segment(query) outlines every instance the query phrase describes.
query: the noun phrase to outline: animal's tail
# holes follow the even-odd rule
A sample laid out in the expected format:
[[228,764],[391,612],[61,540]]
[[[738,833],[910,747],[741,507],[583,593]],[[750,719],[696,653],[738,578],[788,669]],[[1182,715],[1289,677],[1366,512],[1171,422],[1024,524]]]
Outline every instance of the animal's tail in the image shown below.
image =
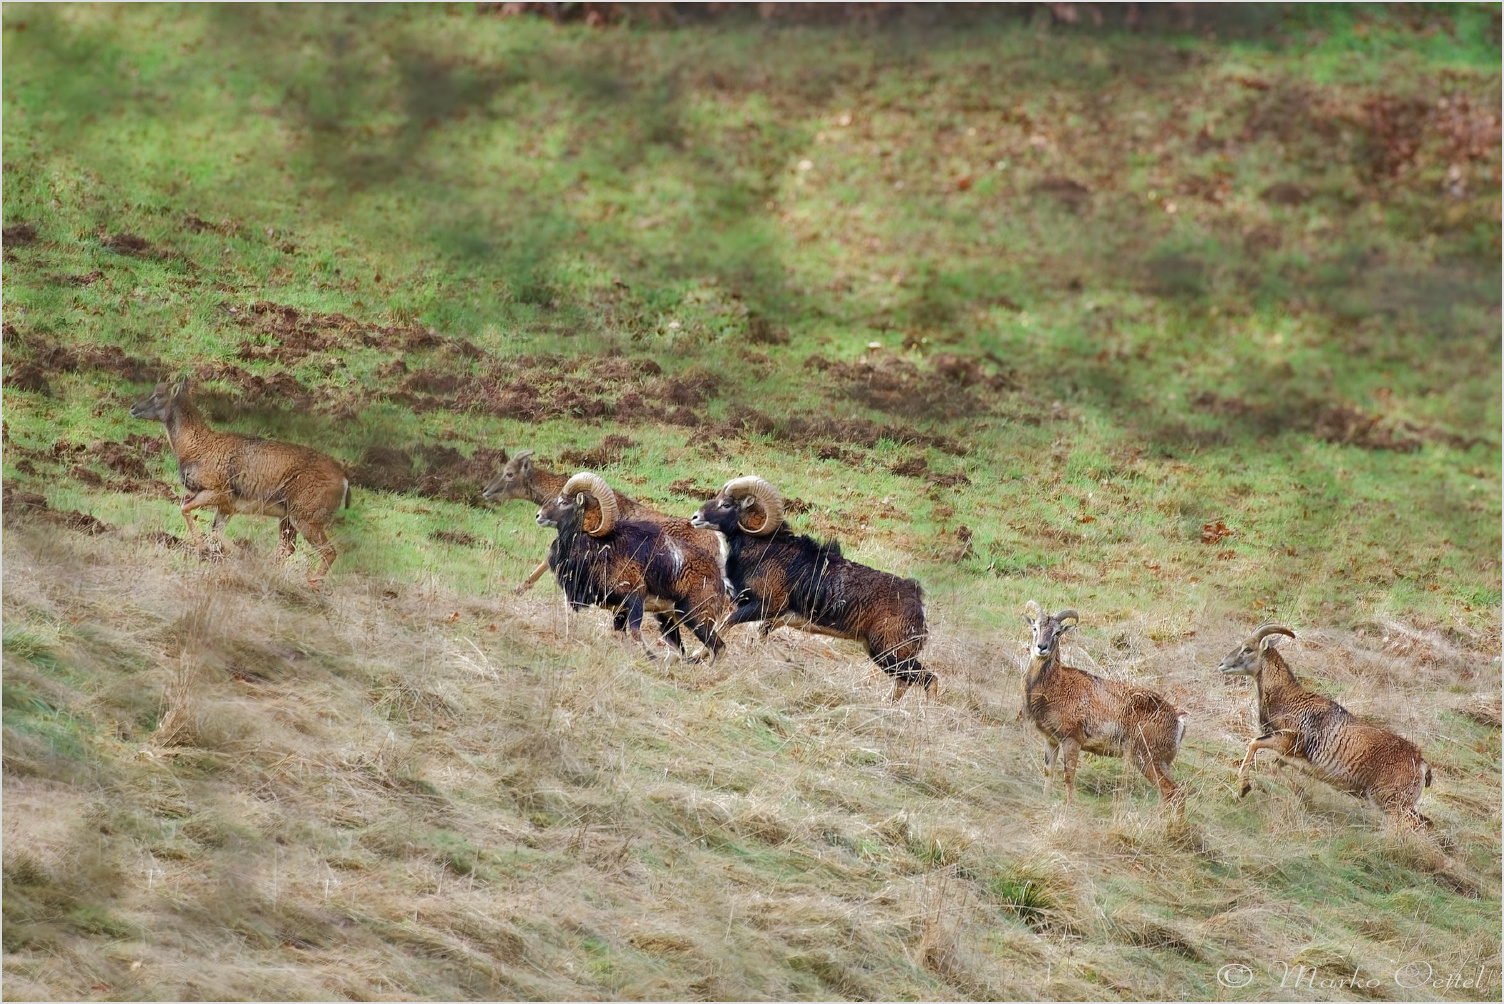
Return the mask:
[[1424,772],[1424,787],[1430,787],[1432,784],[1432,772],[1429,764],[1428,764],[1423,761],[1422,764]]
[[341,508],[349,509],[350,504],[351,494],[349,480],[345,477],[343,485],[343,494]]

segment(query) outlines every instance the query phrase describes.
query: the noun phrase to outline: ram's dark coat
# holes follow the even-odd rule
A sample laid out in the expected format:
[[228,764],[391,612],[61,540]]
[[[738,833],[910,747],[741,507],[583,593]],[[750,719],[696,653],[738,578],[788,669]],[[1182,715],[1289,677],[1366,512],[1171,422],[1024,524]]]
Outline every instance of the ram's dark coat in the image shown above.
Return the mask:
[[548,563],[572,608],[600,606],[615,612],[615,629],[626,629],[640,642],[644,603],[649,596],[670,600],[675,610],[665,621],[665,638],[678,649],[680,624],[686,625],[716,655],[725,647],[714,624],[725,608],[724,580],[714,557],[673,538],[655,523],[632,519],[618,520],[606,535],[595,537],[583,530],[584,508],[556,498],[539,511],[540,525],[547,518],[557,520],[558,535],[549,548]]
[[928,637],[919,582],[883,572],[844,558],[837,542],[822,543],[782,525],[768,537],[754,537],[739,527],[740,511],[736,507],[718,508],[714,499],[701,509],[696,517],[726,535],[728,545],[726,572],[732,585],[735,607],[725,626],[757,621],[775,624],[781,622],[837,637],[860,640],[875,663],[898,681],[898,693],[916,684],[928,690],[936,684],[936,676],[923,668],[917,657]]

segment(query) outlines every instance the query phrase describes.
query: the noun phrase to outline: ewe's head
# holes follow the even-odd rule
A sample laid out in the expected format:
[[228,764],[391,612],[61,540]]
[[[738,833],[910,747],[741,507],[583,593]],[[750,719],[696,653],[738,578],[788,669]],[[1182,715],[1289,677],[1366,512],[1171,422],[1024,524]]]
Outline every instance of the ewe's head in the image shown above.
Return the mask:
[[771,484],[761,478],[750,476],[729,480],[712,500],[707,502],[691,518],[692,526],[714,529],[728,535],[737,531],[756,537],[767,537],[776,532],[783,519],[781,499]]
[[1266,624],[1260,628],[1237,648],[1222,660],[1219,669],[1223,674],[1250,676],[1257,675],[1263,663],[1264,654],[1278,643],[1279,636],[1296,637],[1293,631],[1287,627],[1277,624]]
[[506,461],[502,471],[483,488],[482,497],[489,501],[503,501],[515,499],[526,499],[530,497],[533,466],[531,458],[535,451],[525,450],[512,457]]
[[135,404],[130,411],[131,417],[167,422],[172,414],[186,403],[189,381],[185,378],[175,383],[165,381],[157,384],[152,393]]
[[1078,614],[1072,609],[1063,610],[1052,616],[1046,614],[1037,602],[1031,600],[1026,604],[1024,619],[1031,628],[1032,634],[1030,654],[1032,658],[1044,660],[1054,658],[1058,650],[1058,645],[1061,637],[1078,623]]
[[543,505],[536,517],[536,522],[543,527],[557,527],[561,533],[583,529],[592,536],[601,537],[611,532],[618,518],[618,509],[614,493],[606,481],[600,476],[591,472],[580,472],[569,479],[558,496]]

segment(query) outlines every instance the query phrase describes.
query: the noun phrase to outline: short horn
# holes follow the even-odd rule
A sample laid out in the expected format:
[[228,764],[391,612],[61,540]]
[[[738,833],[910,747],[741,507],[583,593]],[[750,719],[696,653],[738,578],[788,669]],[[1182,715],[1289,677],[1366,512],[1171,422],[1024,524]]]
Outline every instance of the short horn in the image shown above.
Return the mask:
[[1063,625],[1068,623],[1073,625],[1079,622],[1079,614],[1073,609],[1066,609],[1055,614],[1054,619]]
[[739,500],[750,495],[762,510],[765,517],[762,527],[754,531],[739,519],[738,525],[743,532],[755,537],[771,536],[783,522],[783,510],[780,497],[776,489],[764,479],[754,476],[747,476],[727,481],[722,491],[734,499]]
[[1256,645],[1272,634],[1280,634],[1292,638],[1296,638],[1295,633],[1289,628],[1276,623],[1271,623],[1259,627],[1248,642],[1251,647]]
[[515,461],[520,461],[534,455],[534,450],[529,449],[527,450],[523,450],[514,455],[512,459]]
[[600,537],[610,532],[616,523],[619,514],[614,492],[604,478],[592,472],[584,471],[576,474],[569,479],[562,490],[561,494],[567,496],[580,492],[584,492],[594,497],[601,510],[600,523],[596,529],[588,532],[591,536]]
[[1044,616],[1043,611],[1038,602],[1032,599],[1026,602],[1024,610],[1025,615],[1032,621],[1040,620]]

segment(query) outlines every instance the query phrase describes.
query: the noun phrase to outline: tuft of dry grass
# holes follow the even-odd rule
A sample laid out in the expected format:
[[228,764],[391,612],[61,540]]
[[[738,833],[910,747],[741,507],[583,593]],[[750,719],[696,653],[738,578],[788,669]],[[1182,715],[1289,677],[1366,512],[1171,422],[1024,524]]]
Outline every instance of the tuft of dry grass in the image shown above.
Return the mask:
[[1437,820],[1436,836],[1388,833],[1376,812],[1311,780],[1261,768],[1254,794],[1236,800],[1230,765],[1249,735],[1246,689],[1218,678],[1211,667],[1248,625],[1198,620],[1173,644],[1151,640],[1170,610],[1088,625],[1068,657],[1103,672],[1165,686],[1193,718],[1176,774],[1193,791],[1185,823],[1161,811],[1152,790],[1117,761],[1083,758],[1078,806],[1043,801],[1038,744],[1017,717],[1021,639],[982,637],[938,614],[927,660],[948,684],[940,700],[893,704],[857,648],[781,631],[764,643],[745,630],[713,668],[651,662],[612,640],[604,614],[567,615],[552,595],[478,603],[435,587],[345,575],[320,596],[299,587],[297,572],[254,554],[202,563],[123,536],[88,537],[23,522],[5,534],[5,973],[13,997],[452,998],[1162,998],[1212,996],[1220,965],[1291,960],[1376,971],[1395,955],[1498,965],[1498,729],[1469,715],[1489,694],[1457,684],[1464,669],[1485,680],[1486,654],[1418,631],[1314,632],[1287,649],[1298,673],[1418,739],[1438,776],[1422,807]]

